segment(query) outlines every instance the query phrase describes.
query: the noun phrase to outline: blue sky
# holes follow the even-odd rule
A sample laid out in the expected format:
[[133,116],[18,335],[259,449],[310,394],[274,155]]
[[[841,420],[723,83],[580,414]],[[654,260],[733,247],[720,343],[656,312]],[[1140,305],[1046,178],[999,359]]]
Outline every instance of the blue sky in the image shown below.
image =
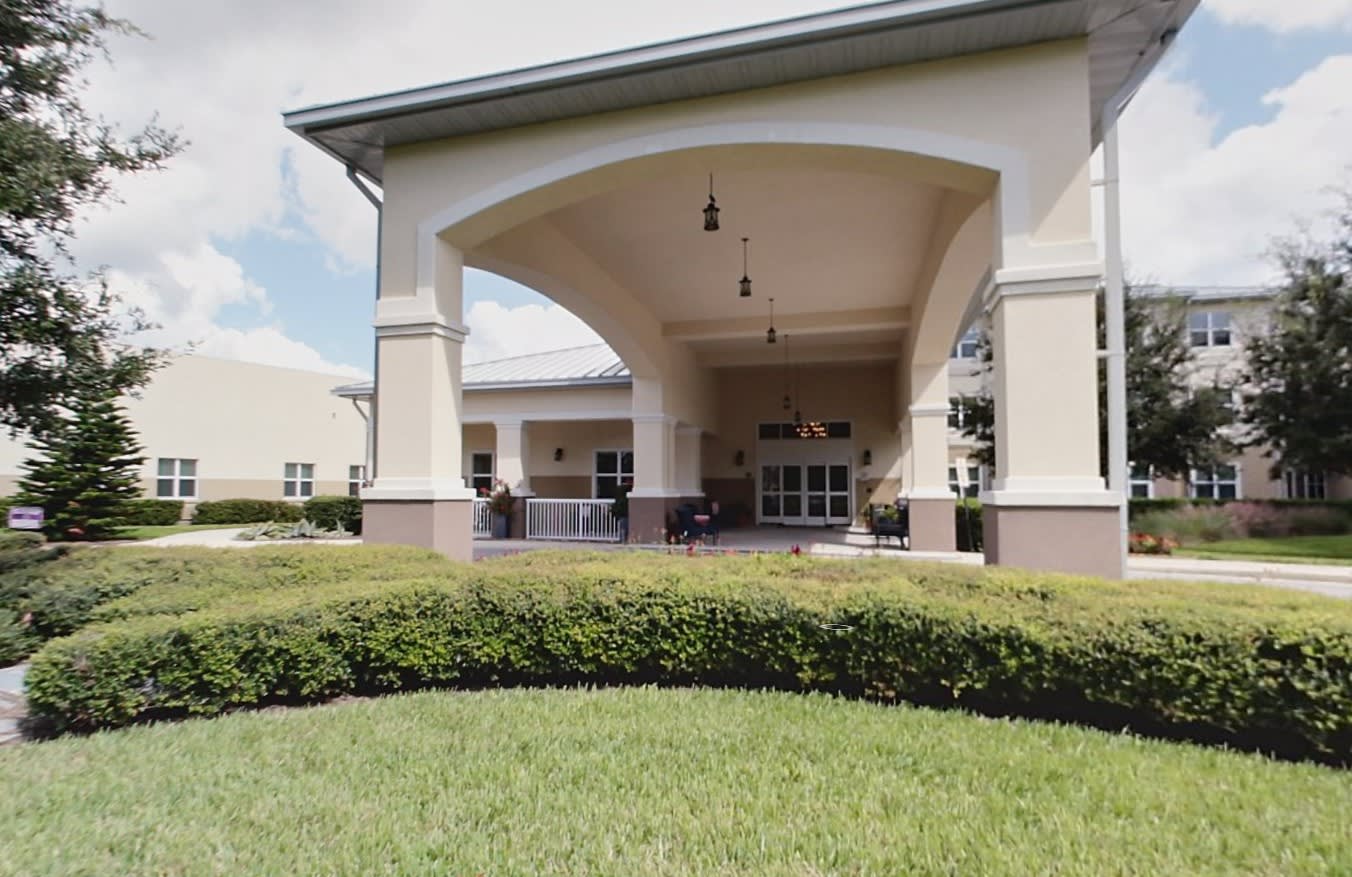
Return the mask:
[[[582,0],[545,8],[530,0],[501,0],[494,4],[404,0],[396,16],[362,0],[301,0],[281,6],[262,0],[206,5],[114,0],[108,6],[155,37],[114,43],[115,66],[94,76],[93,101],[105,115],[132,126],[144,121],[148,105],[194,143],[162,176],[125,185],[122,208],[89,221],[78,252],[85,261],[112,265],[117,282],[163,326],[161,341],[216,355],[355,374],[371,368],[375,212],[346,182],[339,166],[282,129],[278,111],[852,4],[817,0],[689,0],[679,5],[648,0]],[[1207,0],[1123,120],[1125,240],[1129,262],[1153,280],[1191,284],[1255,283],[1271,277],[1261,252],[1268,240],[1328,207],[1327,186],[1348,180],[1352,138],[1352,0]],[[587,327],[533,292],[491,275],[468,272],[465,307],[472,334],[466,357],[482,359],[593,340]],[[503,28],[502,21],[527,13],[537,25],[525,32]]]

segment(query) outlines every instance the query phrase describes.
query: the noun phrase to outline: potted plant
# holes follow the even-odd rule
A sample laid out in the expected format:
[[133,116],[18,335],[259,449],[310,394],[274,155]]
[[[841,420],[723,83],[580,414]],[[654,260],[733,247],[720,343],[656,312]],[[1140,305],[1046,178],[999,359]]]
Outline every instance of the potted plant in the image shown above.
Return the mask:
[[499,478],[494,484],[488,498],[488,504],[492,519],[492,534],[495,539],[509,539],[511,515],[514,507],[514,500],[509,485]]
[[610,511],[618,524],[620,535],[620,543],[628,543],[628,495],[633,485],[625,481],[619,485]]

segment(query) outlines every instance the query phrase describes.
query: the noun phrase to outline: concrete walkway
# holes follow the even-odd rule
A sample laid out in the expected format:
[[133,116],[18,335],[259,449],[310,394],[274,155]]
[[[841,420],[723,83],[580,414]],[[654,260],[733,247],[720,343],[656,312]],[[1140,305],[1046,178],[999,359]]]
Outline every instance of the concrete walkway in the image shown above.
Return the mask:
[[28,664],[20,664],[11,667],[0,669],[0,746],[21,741],[23,737],[19,725],[26,712],[23,683]]

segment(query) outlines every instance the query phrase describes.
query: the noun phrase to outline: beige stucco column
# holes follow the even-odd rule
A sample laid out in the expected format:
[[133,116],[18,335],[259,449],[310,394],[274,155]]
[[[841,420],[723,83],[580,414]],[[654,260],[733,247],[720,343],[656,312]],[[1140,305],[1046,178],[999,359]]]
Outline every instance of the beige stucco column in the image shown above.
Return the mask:
[[700,427],[688,425],[678,425],[675,431],[675,486],[683,498],[690,499],[703,497],[701,449],[701,439],[703,431]]
[[511,538],[524,538],[526,530],[526,502],[535,495],[531,486],[528,467],[529,453],[529,429],[527,424],[518,419],[503,419],[495,421],[495,459],[496,477],[507,483],[514,496],[513,509],[508,531]]
[[668,513],[680,502],[681,494],[676,481],[677,419],[664,414],[633,414],[635,484],[629,495],[629,532],[632,540],[642,542],[664,542]]
[[997,273],[985,296],[991,313],[994,372],[996,478],[989,493],[983,493],[987,563],[1116,577],[1123,575],[1117,543],[1119,497],[1107,491],[1099,466],[1095,293],[1099,275],[1051,269]]
[[948,455],[947,417],[949,412],[947,361],[940,363],[912,363],[910,376],[911,400],[907,413],[909,421],[909,454],[910,468],[903,493],[908,502],[910,529],[910,546],[911,550],[951,552],[956,548],[954,522],[955,497],[949,489],[947,479]]
[[464,485],[461,469],[462,350],[467,331],[461,324],[463,258],[459,251],[434,237],[418,282],[415,290],[382,290],[374,321],[377,337],[377,480],[362,492],[364,541],[375,543],[401,543],[429,547],[458,559],[471,560],[473,491]]

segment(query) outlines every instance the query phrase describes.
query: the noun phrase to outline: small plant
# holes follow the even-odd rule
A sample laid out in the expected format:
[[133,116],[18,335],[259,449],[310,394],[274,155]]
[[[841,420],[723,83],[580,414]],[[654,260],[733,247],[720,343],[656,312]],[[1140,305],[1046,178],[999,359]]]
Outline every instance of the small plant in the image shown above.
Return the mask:
[[303,520],[293,524],[273,522],[269,522],[248,528],[238,534],[235,538],[241,541],[268,541],[298,539],[327,539],[348,537],[350,533],[342,528],[330,529],[323,528],[308,520]]
[[492,513],[499,516],[509,516],[513,511],[514,499],[510,487],[505,480],[495,479],[492,491],[484,491],[488,497],[489,508]]
[[1169,555],[1180,545],[1176,540],[1166,537],[1157,536],[1147,533],[1132,533],[1128,543],[1130,553],[1152,555]]

